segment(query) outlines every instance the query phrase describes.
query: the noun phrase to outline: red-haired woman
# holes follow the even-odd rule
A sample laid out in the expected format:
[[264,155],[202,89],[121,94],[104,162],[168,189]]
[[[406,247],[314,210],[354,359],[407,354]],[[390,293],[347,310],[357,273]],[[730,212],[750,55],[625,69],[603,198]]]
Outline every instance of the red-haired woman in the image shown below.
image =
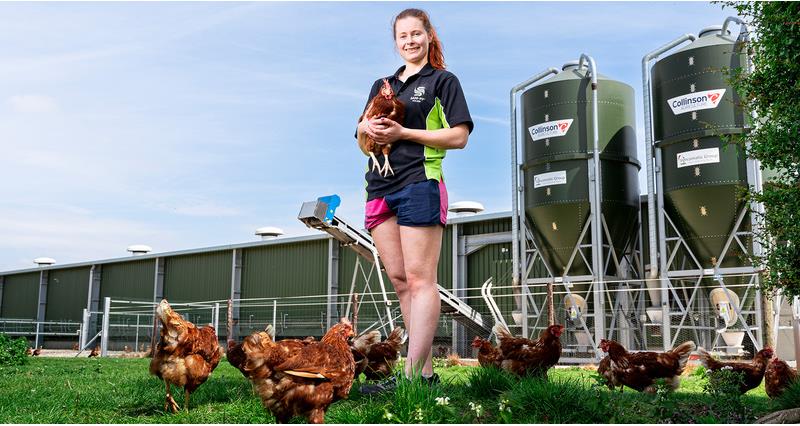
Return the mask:
[[[393,75],[386,77],[398,99],[405,104],[405,114],[402,124],[386,118],[363,120],[358,124],[357,137],[365,134],[379,144],[392,144],[389,160],[394,174],[373,173],[372,159],[368,160],[366,217],[365,224],[376,244],[383,264],[399,298],[402,315],[409,337],[405,372],[406,378],[418,373],[429,382],[437,381],[431,362],[433,338],[438,325],[441,303],[436,285],[437,269],[448,204],[442,169],[442,161],[447,150],[465,148],[473,124],[462,89],[456,76],[445,69],[441,42],[426,13],[418,9],[406,9],[396,16],[393,23],[394,45],[405,63]],[[392,389],[395,383],[391,380],[380,385],[362,387],[362,392],[373,393]],[[367,100],[371,100],[382,88],[384,77],[374,82]]]

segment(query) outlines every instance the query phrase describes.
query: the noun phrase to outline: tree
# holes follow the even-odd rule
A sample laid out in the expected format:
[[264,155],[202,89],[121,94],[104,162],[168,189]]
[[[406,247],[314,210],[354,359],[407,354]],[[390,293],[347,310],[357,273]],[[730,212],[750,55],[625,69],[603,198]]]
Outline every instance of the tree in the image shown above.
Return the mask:
[[755,33],[748,49],[754,65],[751,74],[743,70],[730,70],[731,82],[740,95],[745,109],[756,113],[758,120],[752,131],[740,137],[738,141],[744,145],[749,156],[760,161],[763,169],[769,169],[769,178],[765,180],[762,192],[750,191],[747,195],[750,201],[762,202],[766,209],[762,216],[763,230],[755,236],[764,248],[762,256],[753,260],[765,270],[762,287],[769,292],[780,290],[787,296],[800,296],[800,4],[788,2],[752,2],[726,2],[725,6],[734,8],[742,18],[750,24]]

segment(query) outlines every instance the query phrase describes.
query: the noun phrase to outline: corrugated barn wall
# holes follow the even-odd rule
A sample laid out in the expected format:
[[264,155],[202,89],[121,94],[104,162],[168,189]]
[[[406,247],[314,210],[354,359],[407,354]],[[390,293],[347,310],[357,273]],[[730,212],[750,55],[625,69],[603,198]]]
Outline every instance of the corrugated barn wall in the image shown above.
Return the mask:
[[119,299],[135,301],[152,301],[154,292],[155,263],[155,259],[147,259],[143,260],[104,264],[102,268],[102,275],[100,291],[101,308],[102,310],[102,300],[106,297],[110,297],[113,299]]
[[[231,251],[219,251],[208,253],[202,253],[165,258],[164,275],[164,297],[171,302],[191,302],[221,300],[227,300],[230,296],[231,268]],[[153,277],[149,279],[152,286]],[[152,299],[152,287],[150,296]]]
[[37,315],[38,294],[40,273],[37,272],[6,276],[4,280],[2,307],[0,313],[0,317],[14,319],[35,319]]
[[89,278],[90,267],[83,267],[58,270],[53,270],[48,273],[47,301],[45,321],[81,321],[82,313],[82,309],[86,306],[88,294]]

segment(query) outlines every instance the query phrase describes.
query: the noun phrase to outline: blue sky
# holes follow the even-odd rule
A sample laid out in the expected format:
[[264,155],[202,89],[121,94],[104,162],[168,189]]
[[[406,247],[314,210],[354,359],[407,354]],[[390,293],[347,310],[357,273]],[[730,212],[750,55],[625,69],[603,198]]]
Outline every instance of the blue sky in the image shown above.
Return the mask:
[[372,81],[393,72],[403,62],[393,49],[390,20],[406,6],[427,9],[442,39],[448,68],[460,78],[476,127],[465,150],[449,152],[443,164],[451,201],[474,200],[484,203],[487,212],[510,211],[509,88],[550,66],[559,66],[585,52],[596,59],[599,72],[633,86],[636,92],[639,144],[643,143],[640,61],[644,54],[684,33],[696,33],[704,26],[720,24],[732,11],[705,2],[619,3],[484,3],[480,2],[304,3],[3,3],[0,9],[0,271],[32,267],[34,257],[50,256],[61,264],[126,256],[129,244],[147,244],[159,252],[253,241],[256,227],[279,226],[290,236],[313,233],[295,219],[302,202],[336,192],[343,198],[339,215],[361,224],[363,214],[365,158],[358,151],[352,135]]

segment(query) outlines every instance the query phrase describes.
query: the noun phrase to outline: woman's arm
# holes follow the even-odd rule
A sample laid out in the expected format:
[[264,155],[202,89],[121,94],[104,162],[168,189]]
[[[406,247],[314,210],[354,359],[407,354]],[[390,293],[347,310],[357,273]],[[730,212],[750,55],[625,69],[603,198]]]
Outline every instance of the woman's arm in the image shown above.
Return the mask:
[[465,124],[459,124],[454,127],[435,130],[428,130],[412,129],[406,128],[388,118],[373,120],[371,124],[359,125],[359,132],[363,132],[370,136],[376,143],[383,144],[392,143],[401,139],[413,141],[430,147],[444,149],[461,149],[466,146],[469,134],[469,127]]

